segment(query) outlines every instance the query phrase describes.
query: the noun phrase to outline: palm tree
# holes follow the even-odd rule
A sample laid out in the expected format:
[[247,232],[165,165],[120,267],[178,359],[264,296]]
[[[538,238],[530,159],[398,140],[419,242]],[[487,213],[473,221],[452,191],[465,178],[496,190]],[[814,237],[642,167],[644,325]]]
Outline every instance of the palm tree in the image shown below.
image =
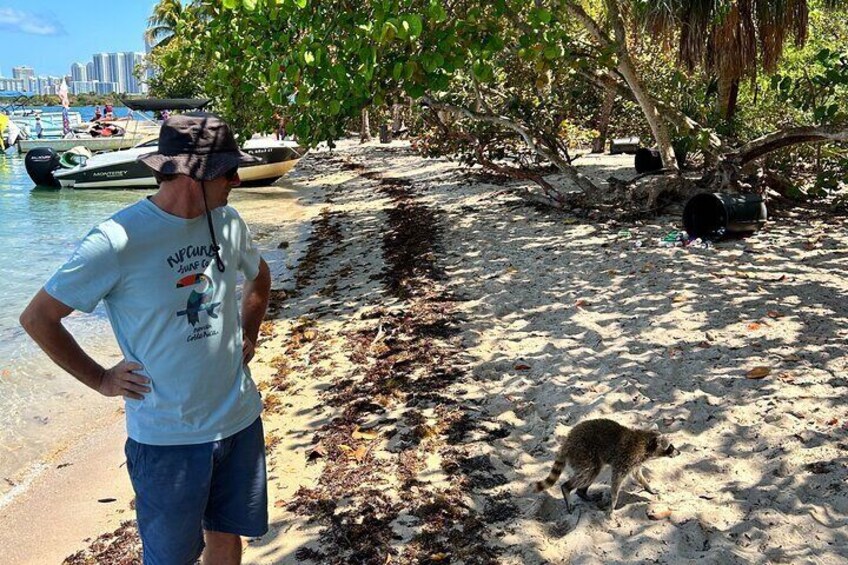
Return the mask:
[[175,35],[178,24],[184,14],[184,9],[180,0],[159,0],[158,4],[154,7],[152,15],[148,18],[148,27],[145,33],[145,38],[150,42],[153,47],[164,47],[172,40]]
[[[564,0],[561,5],[588,31],[590,36],[600,47],[614,50],[618,57],[616,71],[626,84],[626,88],[641,107],[659,149],[663,164],[667,169],[677,170],[667,120],[686,130],[693,127],[691,120],[678,111],[674,117],[667,114],[675,109],[661,104],[645,87],[630,53],[629,44],[637,41],[639,32],[644,31],[671,44],[676,40],[678,57],[681,63],[689,68],[702,67],[717,74],[721,104],[725,116],[732,117],[740,78],[754,76],[760,66],[767,71],[773,71],[781,57],[785,43],[791,37],[799,46],[806,42],[810,4],[815,3],[826,8],[841,8],[848,5],[848,0],[597,0],[585,3],[591,7],[591,15],[580,0]],[[658,110],[665,107],[665,115]]]
[[[755,77],[760,68],[770,73],[775,71],[787,41],[791,38],[797,47],[803,46],[807,37],[810,0],[643,0],[629,3],[633,10],[634,22],[655,36],[670,42],[677,40],[677,53],[679,62],[690,71],[698,67],[705,69],[718,79],[719,111],[729,121],[735,113],[739,84],[744,77]],[[825,8],[837,8],[848,3],[840,0],[821,0]]]

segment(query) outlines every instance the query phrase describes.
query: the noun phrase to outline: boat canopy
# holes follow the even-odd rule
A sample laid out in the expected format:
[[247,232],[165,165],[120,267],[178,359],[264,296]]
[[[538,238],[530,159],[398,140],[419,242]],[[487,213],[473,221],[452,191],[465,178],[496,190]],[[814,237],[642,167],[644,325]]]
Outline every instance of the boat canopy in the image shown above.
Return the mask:
[[143,99],[123,99],[121,100],[124,105],[134,111],[151,111],[174,110],[186,110],[201,109],[212,101],[208,99],[174,99],[147,98]]

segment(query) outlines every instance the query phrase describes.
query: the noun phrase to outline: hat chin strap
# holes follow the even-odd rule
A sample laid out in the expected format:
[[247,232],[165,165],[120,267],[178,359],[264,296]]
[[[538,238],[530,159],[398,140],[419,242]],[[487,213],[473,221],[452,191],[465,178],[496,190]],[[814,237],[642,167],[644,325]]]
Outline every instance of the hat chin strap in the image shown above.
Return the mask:
[[204,181],[201,181],[201,187],[206,215],[209,229],[212,241],[212,245],[215,255],[215,259],[217,268],[221,273],[225,272],[225,266],[219,254],[220,248],[217,242],[210,211],[208,207],[205,191],[205,185]]

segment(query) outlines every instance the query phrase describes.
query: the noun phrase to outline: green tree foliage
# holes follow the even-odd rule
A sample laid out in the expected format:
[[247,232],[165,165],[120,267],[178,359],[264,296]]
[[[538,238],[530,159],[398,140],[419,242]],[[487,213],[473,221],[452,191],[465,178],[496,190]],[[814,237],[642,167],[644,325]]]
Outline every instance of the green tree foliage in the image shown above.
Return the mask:
[[495,143],[495,154],[517,141],[525,152],[547,159],[561,169],[569,169],[568,144],[562,134],[576,134],[592,114],[577,115],[584,88],[577,79],[582,71],[612,63],[612,54],[571,41],[567,16],[544,7],[545,3],[530,4],[523,0],[497,0],[488,4],[469,0],[446,3],[439,0],[371,0],[354,4],[344,0],[309,2],[305,0],[243,1],[191,5],[187,10],[204,10],[199,31],[191,35],[179,34],[185,46],[170,62],[180,68],[180,59],[205,62],[205,90],[215,98],[215,108],[244,133],[271,129],[277,111],[288,117],[288,127],[305,145],[339,139],[367,106],[379,109],[408,98],[426,102],[435,118],[429,122],[454,132],[438,150],[465,153],[463,157],[490,160],[496,154],[481,155]]
[[145,33],[145,38],[155,47],[165,47],[170,43],[177,33],[177,29],[180,22],[187,14],[184,11],[181,0],[161,0],[154,6],[152,14],[148,19],[148,27]]
[[201,3],[193,3],[184,7],[176,0],[162,0],[154,9],[154,14],[150,19],[150,27],[147,32],[149,38],[160,38],[144,65],[155,72],[148,82],[150,96],[165,98],[192,98],[204,96],[205,79],[209,66],[209,56],[201,49],[196,48],[194,40],[205,33],[208,14],[206,6]]
[[[213,67],[206,77],[209,92],[227,93],[221,97],[222,110],[234,115],[255,110],[270,118],[275,108],[290,107],[292,129],[306,140],[329,140],[344,134],[345,120],[357,117],[363,106],[380,106],[404,96],[412,97],[453,95],[472,88],[475,83],[484,89],[509,83],[529,90],[549,88],[555,73],[565,75],[589,65],[584,54],[574,50],[567,34],[567,25],[551,11],[519,0],[498,0],[489,4],[462,0],[450,3],[450,12],[440,0],[386,0],[351,3],[344,0],[309,2],[301,0],[223,2],[222,7],[211,7],[205,31],[191,41],[192,56],[211,59]],[[222,98],[250,98],[257,103],[245,108],[240,102],[229,104]]]
[[[744,158],[742,137],[763,134],[758,125],[839,124],[843,88],[835,78],[840,71],[840,51],[814,37],[806,49],[810,23],[840,2],[822,0],[671,2],[664,0],[495,0],[485,3],[468,0],[224,0],[183,4],[171,43],[153,53],[163,72],[156,93],[191,95],[205,93],[242,134],[273,130],[278,112],[286,116],[288,129],[307,145],[336,140],[356,125],[364,109],[370,109],[372,118],[388,114],[389,105],[411,99],[423,104],[419,146],[426,152],[455,155],[510,174],[549,162],[587,192],[594,187],[582,181],[570,165],[569,145],[587,137],[606,90],[617,93],[618,133],[649,130],[660,146],[709,151],[712,163],[726,155]],[[727,97],[729,80],[733,97],[738,95],[746,124],[728,128],[727,113],[717,113],[715,101]],[[791,110],[799,122],[777,123],[757,114],[764,105]],[[782,73],[799,62],[809,78],[797,72]],[[830,131],[811,140],[841,139]],[[781,75],[773,88],[769,83],[772,72]],[[714,133],[733,134],[721,140]],[[804,84],[817,86],[813,94]]]

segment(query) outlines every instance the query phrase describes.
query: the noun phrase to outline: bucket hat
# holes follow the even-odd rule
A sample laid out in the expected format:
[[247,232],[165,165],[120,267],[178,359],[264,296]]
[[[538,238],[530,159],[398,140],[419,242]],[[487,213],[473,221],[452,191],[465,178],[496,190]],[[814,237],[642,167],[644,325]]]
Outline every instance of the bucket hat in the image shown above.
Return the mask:
[[261,160],[241,151],[228,124],[215,114],[199,112],[171,116],[161,125],[157,152],[146,154],[138,157],[139,161],[161,174],[182,174],[199,181],[206,181],[221,177],[228,171],[236,168],[241,164],[260,162]]

